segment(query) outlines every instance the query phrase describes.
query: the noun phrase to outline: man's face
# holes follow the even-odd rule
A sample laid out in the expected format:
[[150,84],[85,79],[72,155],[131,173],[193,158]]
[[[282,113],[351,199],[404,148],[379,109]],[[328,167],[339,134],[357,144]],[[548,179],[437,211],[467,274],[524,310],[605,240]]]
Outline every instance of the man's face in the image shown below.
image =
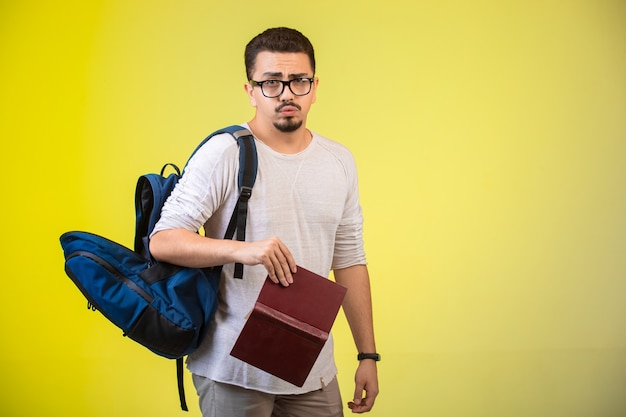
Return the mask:
[[[246,90],[250,98],[252,106],[256,107],[256,120],[263,123],[270,123],[278,130],[282,132],[292,132],[297,130],[306,123],[307,115],[316,98],[317,79],[315,79],[308,94],[299,96],[295,95],[288,86],[284,87],[283,93],[276,97],[270,98],[264,96],[259,85],[254,86],[249,83],[246,84]],[[269,80],[289,81],[304,78],[310,78],[314,76],[308,56],[304,53],[280,53],[264,51],[257,55],[252,79],[257,82],[261,82]]]

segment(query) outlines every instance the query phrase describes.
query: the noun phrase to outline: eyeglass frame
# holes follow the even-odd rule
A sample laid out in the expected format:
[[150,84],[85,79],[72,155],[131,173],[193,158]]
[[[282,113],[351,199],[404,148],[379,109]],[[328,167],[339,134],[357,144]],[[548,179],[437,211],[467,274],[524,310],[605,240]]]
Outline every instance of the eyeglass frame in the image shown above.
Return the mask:
[[[314,77],[298,77],[292,79],[288,81],[273,79],[266,80],[262,81],[248,80],[252,87],[259,86],[264,97],[269,98],[275,98],[281,96],[284,92],[286,85],[293,95],[298,96],[306,96],[311,92],[315,79]],[[310,82],[309,89],[305,94],[299,94],[295,93],[291,87],[291,83],[294,81],[299,81],[302,80],[307,80]],[[263,89],[263,84],[268,82],[278,82],[282,84],[282,88],[278,94],[272,96],[268,96]]]

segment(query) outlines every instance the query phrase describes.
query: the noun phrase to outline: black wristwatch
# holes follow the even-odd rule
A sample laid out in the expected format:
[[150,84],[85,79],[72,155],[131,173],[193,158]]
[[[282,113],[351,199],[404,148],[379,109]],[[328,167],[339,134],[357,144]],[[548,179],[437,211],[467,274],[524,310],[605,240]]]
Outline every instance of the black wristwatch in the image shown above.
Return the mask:
[[375,361],[380,361],[381,359],[381,355],[377,353],[359,353],[357,356],[358,361],[360,361],[366,359],[371,359]]

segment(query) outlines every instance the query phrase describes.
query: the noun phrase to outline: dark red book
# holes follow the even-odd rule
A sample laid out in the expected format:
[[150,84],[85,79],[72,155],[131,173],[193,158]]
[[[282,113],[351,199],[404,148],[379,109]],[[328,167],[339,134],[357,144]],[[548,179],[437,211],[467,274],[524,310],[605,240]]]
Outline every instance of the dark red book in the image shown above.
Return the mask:
[[231,355],[299,387],[303,385],[329,335],[330,331],[346,293],[346,288],[330,280],[298,266],[293,283],[286,288],[267,279],[262,288],[254,307],[247,320],[232,350]]

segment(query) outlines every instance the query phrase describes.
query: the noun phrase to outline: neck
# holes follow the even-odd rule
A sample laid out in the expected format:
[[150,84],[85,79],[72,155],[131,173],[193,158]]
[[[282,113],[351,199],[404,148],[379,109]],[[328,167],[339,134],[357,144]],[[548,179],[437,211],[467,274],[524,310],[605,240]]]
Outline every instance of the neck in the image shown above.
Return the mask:
[[309,144],[312,138],[310,131],[303,126],[292,132],[283,132],[277,129],[273,126],[264,126],[253,119],[248,124],[255,137],[277,152],[285,154],[295,154],[304,150]]

